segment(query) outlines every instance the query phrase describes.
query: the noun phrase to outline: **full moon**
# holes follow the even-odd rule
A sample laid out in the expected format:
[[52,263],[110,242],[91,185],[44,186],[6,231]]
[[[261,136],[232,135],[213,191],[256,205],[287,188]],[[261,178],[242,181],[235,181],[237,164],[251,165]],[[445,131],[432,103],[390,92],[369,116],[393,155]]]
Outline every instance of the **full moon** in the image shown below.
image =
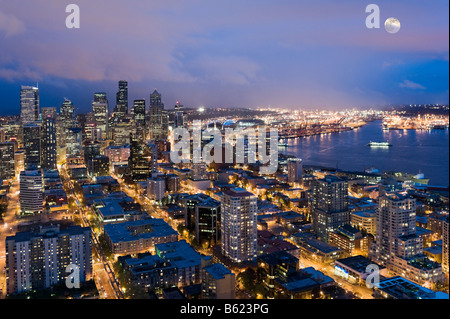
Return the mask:
[[396,18],[388,18],[385,23],[385,27],[386,31],[392,34],[398,33],[397,32],[400,30],[401,26],[400,21]]

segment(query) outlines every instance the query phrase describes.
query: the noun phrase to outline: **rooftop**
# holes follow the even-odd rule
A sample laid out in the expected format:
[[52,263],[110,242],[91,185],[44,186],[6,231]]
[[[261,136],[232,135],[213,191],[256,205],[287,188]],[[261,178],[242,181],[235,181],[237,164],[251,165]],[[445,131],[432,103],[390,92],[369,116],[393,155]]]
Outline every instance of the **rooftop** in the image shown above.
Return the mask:
[[185,240],[173,242],[160,244],[155,245],[156,254],[165,260],[170,262],[179,268],[183,268],[201,265],[201,255],[194,250]]
[[145,219],[143,220],[133,221],[116,224],[109,224],[104,226],[105,231],[113,243],[117,243],[127,241],[133,241],[141,239],[147,239],[155,237],[162,237],[174,235],[178,235],[179,234],[162,219]]
[[222,264],[218,263],[211,265],[204,268],[205,272],[206,271],[213,276],[214,279],[219,280],[225,278],[225,275],[231,274],[231,271]]
[[435,292],[431,290],[424,287],[418,285],[400,276],[389,278],[378,283],[375,283],[375,287],[381,290],[396,299],[449,299],[449,295],[441,292]]

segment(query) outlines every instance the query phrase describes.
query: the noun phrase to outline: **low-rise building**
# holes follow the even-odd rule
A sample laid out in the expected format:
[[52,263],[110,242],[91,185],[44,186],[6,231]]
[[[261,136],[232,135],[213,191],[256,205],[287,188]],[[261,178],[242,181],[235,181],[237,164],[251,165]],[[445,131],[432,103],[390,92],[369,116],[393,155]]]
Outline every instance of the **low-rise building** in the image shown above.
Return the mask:
[[178,233],[163,220],[161,219],[143,219],[145,220],[140,220],[121,223],[104,225],[104,231],[109,245],[113,254],[122,255],[135,254],[154,251],[157,244],[164,243],[173,242],[178,240]]

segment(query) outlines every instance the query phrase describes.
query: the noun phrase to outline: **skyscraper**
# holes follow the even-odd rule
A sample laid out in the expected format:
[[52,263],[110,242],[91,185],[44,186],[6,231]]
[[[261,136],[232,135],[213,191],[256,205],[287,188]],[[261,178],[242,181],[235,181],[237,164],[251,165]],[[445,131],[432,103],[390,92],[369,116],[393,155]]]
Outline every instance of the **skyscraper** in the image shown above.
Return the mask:
[[94,93],[94,100],[92,104],[92,108],[95,120],[96,128],[101,130],[102,139],[106,139],[108,134],[108,124],[109,110],[108,101],[105,93]]
[[328,242],[329,236],[328,238],[329,233],[335,230],[340,226],[350,223],[350,213],[348,209],[348,182],[333,175],[328,175],[324,177],[326,178],[315,181],[312,186],[312,207],[313,227],[316,234],[323,241]]
[[61,106],[60,111],[60,118],[62,122],[65,129],[69,128],[74,127],[75,115],[75,107],[71,101],[66,99]]
[[146,101],[144,100],[135,100],[134,103],[134,119],[136,130],[136,138],[141,140],[145,140],[146,134]]
[[66,132],[66,158],[77,157],[81,157],[83,148],[82,143],[82,130],[81,128],[71,127],[73,128],[68,128]]
[[0,142],[0,180],[13,178],[15,175],[15,146],[14,142]]
[[141,141],[132,139],[130,150],[130,155],[128,161],[129,168],[133,181],[145,181],[152,176],[154,157],[154,153],[150,147]]
[[221,201],[221,231],[222,237],[221,246],[222,254],[232,261],[237,263],[254,260],[257,255],[257,198],[252,194],[241,188],[234,188],[223,193]]
[[178,101],[177,101],[175,106],[175,110],[174,127],[176,128],[180,128],[184,127],[184,118],[183,105]]
[[40,167],[41,163],[41,129],[39,125],[30,123],[23,126],[23,143],[25,151],[25,168],[31,165],[38,167]]
[[20,118],[22,124],[26,124],[34,122],[39,120],[39,90],[37,87],[27,86],[21,86],[20,99],[21,107]]
[[168,114],[164,109],[164,105],[162,102],[162,98],[160,93],[156,89],[150,96],[149,121],[148,126],[149,124],[150,138],[154,141],[167,139],[168,129]]
[[41,116],[42,120],[48,117],[50,117],[56,120],[58,114],[57,111],[56,107],[42,107],[41,110]]
[[114,115],[118,120],[122,120],[124,117],[128,112],[128,82],[126,81],[119,81],[119,90],[116,95],[116,106],[114,110]]
[[43,119],[42,126],[42,142],[41,146],[42,154],[41,164],[42,168],[47,169],[56,169],[57,165],[57,159],[56,138],[56,134],[55,119],[49,116]]

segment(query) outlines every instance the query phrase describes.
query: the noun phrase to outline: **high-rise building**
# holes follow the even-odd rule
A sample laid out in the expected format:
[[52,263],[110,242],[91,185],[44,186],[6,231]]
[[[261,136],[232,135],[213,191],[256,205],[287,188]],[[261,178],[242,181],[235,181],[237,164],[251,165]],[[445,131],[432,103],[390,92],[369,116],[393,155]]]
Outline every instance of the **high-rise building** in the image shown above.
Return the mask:
[[56,107],[42,107],[41,110],[41,118],[42,120],[48,117],[52,117],[55,121],[58,115]]
[[152,144],[146,144],[140,141],[136,140],[132,140],[130,148],[130,155],[128,160],[130,173],[134,181],[145,181],[149,178],[152,177],[152,173],[156,170],[157,152],[157,148]]
[[118,120],[122,120],[128,112],[128,82],[126,81],[119,81],[119,90],[116,95],[116,106],[114,110],[114,115]]
[[232,261],[237,263],[254,260],[257,255],[257,197],[243,189],[239,188],[235,188],[224,192],[221,199],[221,246],[222,254]]
[[48,288],[56,284],[66,282],[67,277],[71,274],[72,270],[66,270],[69,265],[78,266],[78,272],[80,283],[91,279],[92,273],[92,259],[91,236],[90,228],[83,228],[79,226],[70,227],[65,230],[61,230],[59,225],[53,226],[40,227],[39,231],[18,233],[14,236],[6,237],[6,263],[7,293],[12,294],[32,291],[38,289]]
[[165,180],[162,178],[151,178],[147,180],[147,195],[149,199],[157,201],[161,201],[165,196]]
[[94,100],[92,104],[92,109],[95,120],[95,127],[101,130],[101,135],[102,139],[106,139],[108,134],[108,128],[109,108],[106,93],[94,93]]
[[71,101],[66,99],[62,104],[60,110],[60,117],[63,124],[63,127],[66,129],[73,127],[74,127],[75,117],[75,107]]
[[[423,245],[422,238],[416,235],[416,200],[403,192],[385,193],[380,199],[379,197],[379,205],[377,213],[377,238],[376,238],[379,263],[386,265],[391,257],[398,255],[405,257],[411,257],[420,253]],[[399,239],[403,237],[410,237],[410,247],[403,247],[399,246]]]
[[221,205],[219,201],[209,198],[195,206],[195,232],[197,241],[201,244],[205,239],[212,245],[217,244],[220,239],[220,225],[221,215],[220,217]]
[[177,101],[175,106],[175,110],[174,127],[176,128],[180,128],[184,127],[184,122],[185,122],[184,118],[183,105],[178,101]]
[[447,273],[448,275],[449,271],[449,218],[447,215],[447,217],[443,222],[443,236],[442,257],[442,263],[443,271]]
[[411,197],[406,191],[401,191],[397,192],[389,192],[382,194],[379,198],[379,205],[377,213],[377,232],[375,250],[371,249],[370,255],[377,263],[386,267],[388,271],[396,275],[400,275],[405,278],[428,288],[437,283],[443,281],[444,277],[441,264],[429,260],[423,253],[423,238],[416,233],[416,199]]
[[92,176],[106,176],[110,175],[109,157],[102,155],[99,156],[96,156],[92,159],[91,160],[92,164],[88,166],[93,170],[89,172]]
[[43,119],[42,126],[42,142],[41,147],[42,153],[41,164],[42,168],[47,169],[56,169],[57,165],[57,156],[56,139],[56,135],[55,118],[49,116]]
[[25,151],[25,168],[31,165],[33,166],[40,167],[41,163],[41,129],[39,125],[32,123],[30,123],[23,126],[23,143]]
[[146,101],[144,100],[135,100],[134,103],[134,119],[136,130],[136,138],[141,140],[145,140],[146,136]]
[[25,170],[20,173],[20,192],[19,199],[21,212],[24,214],[31,214],[38,213],[42,212],[43,206],[43,186],[42,175],[40,170]]
[[67,129],[66,134],[66,158],[81,157],[83,153],[82,136],[82,128],[72,127]]
[[0,145],[0,180],[9,179],[13,178],[15,175],[15,146],[14,142],[1,142]]
[[149,121],[148,125],[150,133],[150,138],[154,141],[167,139],[168,129],[168,114],[164,109],[164,105],[162,102],[162,98],[160,93],[156,89],[150,96]]
[[20,98],[21,108],[20,118],[23,125],[25,124],[32,123],[39,120],[39,90],[37,87],[27,86],[21,86]]
[[288,183],[302,183],[303,177],[302,179],[303,173],[303,160],[298,158],[291,158],[293,159],[288,159],[287,165],[288,175]]
[[323,242],[328,242],[329,238],[329,233],[346,224],[350,224],[350,213],[348,207],[348,182],[345,180],[332,175],[327,175],[324,179],[320,179],[314,182],[312,186],[312,207],[313,227],[316,234]]

